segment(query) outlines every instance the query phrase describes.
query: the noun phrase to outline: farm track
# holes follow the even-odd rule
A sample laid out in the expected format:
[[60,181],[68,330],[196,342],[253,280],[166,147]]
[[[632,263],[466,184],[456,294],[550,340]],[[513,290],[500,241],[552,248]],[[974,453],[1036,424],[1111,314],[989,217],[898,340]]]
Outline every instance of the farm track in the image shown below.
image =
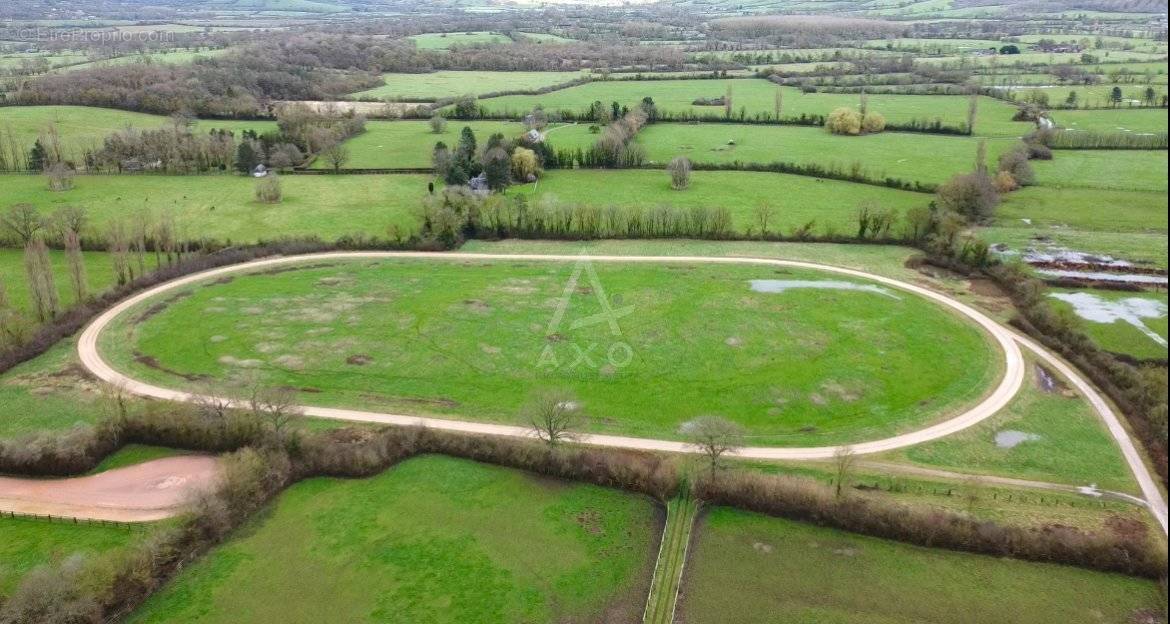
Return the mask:
[[692,496],[689,488],[684,487],[678,497],[668,502],[666,524],[664,528],[658,556],[643,618],[643,624],[671,624],[674,620],[680,587],[694,524],[699,510],[699,503]]
[[[280,265],[331,259],[425,259],[439,261],[482,260],[486,259],[572,262],[582,260],[609,263],[661,263],[754,264],[812,269],[869,280],[919,295],[960,313],[983,328],[999,346],[1005,358],[1003,379],[981,402],[961,414],[916,431],[884,439],[849,445],[855,454],[870,454],[896,449],[938,439],[976,425],[1004,409],[1023,384],[1025,365],[1020,347],[1024,346],[1066,377],[1096,410],[1121,450],[1140,487],[1146,504],[1166,533],[1167,517],[1165,498],[1112,407],[1074,369],[1036,343],[1008,329],[968,305],[921,286],[857,270],[802,261],[742,257],[579,255],[397,252],[338,252],[264,259],[189,275],[154,287],[123,300],[97,317],[80,335],[77,352],[84,367],[101,380],[124,387],[129,393],[165,400],[190,401],[196,398],[192,393],[159,387],[129,377],[113,369],[102,357],[96,345],[103,330],[119,315],[141,302],[175,288],[214,277]],[[530,437],[529,429],[515,426],[344,409],[303,406],[305,415],[321,418],[400,425],[418,425],[473,434]],[[607,435],[591,434],[580,437],[584,444],[663,452],[694,453],[696,449],[683,442]],[[834,456],[842,446],[794,448],[744,447],[736,456],[751,459],[827,459]]]

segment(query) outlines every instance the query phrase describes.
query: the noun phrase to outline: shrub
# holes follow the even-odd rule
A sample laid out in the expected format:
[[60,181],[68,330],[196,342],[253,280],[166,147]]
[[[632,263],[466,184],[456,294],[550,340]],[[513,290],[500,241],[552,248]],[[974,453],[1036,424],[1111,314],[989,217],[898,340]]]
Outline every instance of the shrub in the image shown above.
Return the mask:
[[432,116],[429,121],[429,123],[432,133],[437,134],[441,134],[445,132],[447,127],[447,121],[440,113],[436,112]]
[[867,133],[877,133],[881,132],[885,129],[886,123],[884,116],[876,112],[868,112],[863,116],[862,123],[862,132]]
[[832,111],[828,116],[825,122],[825,129],[831,133],[842,135],[859,135],[862,129],[862,118],[861,114],[854,110],[846,107],[840,107]]
[[689,187],[692,167],[689,159],[684,156],[677,156],[670,161],[667,168],[670,175],[671,187],[676,190],[683,190]]
[[1010,173],[1019,186],[1028,186],[1034,183],[1035,179],[1033,170],[1028,159],[1028,147],[1022,144],[1014,149],[1001,155],[998,161],[998,171]]
[[994,179],[994,184],[997,191],[1001,194],[1009,193],[1019,188],[1019,186],[1011,172],[1007,171],[999,171]]
[[270,173],[262,177],[257,179],[255,186],[255,199],[263,203],[271,204],[280,203],[282,200],[282,184],[276,173]]
[[973,222],[982,222],[991,218],[999,201],[999,196],[991,179],[987,174],[977,172],[954,176],[939,188],[936,195],[939,206],[945,210],[951,211],[964,217]]

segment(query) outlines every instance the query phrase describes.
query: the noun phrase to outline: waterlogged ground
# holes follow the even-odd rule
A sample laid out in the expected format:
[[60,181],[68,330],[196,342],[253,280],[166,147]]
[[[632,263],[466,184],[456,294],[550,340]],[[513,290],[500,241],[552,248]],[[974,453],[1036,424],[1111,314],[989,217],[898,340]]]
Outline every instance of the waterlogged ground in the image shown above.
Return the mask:
[[298,389],[300,402],[518,423],[522,405],[537,390],[553,387],[570,389],[593,420],[592,430],[655,437],[679,437],[687,422],[704,414],[721,414],[748,427],[752,443],[796,445],[860,441],[919,427],[975,402],[997,378],[1000,357],[980,331],[966,321],[910,293],[821,272],[774,267],[488,261],[419,260],[333,261],[226,279],[166,295],[127,314],[103,336],[102,350],[120,370],[163,385],[231,392],[252,381]]

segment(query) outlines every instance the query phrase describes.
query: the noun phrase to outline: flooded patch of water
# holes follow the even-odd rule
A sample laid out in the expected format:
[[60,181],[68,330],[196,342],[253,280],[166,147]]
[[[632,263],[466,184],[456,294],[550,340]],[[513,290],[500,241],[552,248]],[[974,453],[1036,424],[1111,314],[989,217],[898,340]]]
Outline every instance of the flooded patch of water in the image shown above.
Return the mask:
[[1125,273],[1115,273],[1049,269],[1038,269],[1037,273],[1045,276],[1078,280],[1089,282],[1099,281],[1138,284],[1146,284],[1167,286],[1168,280],[1167,276]]
[[1035,434],[1014,430],[1003,430],[996,433],[994,440],[997,447],[1004,449],[1011,449],[1025,442],[1041,440],[1041,436]]
[[781,293],[793,289],[820,289],[857,291],[868,292],[896,299],[901,299],[890,290],[876,285],[834,280],[793,280],[759,279],[750,281],[751,291],[765,293]]
[[1079,293],[1050,293],[1051,297],[1064,301],[1072,305],[1075,313],[1081,318],[1096,323],[1109,324],[1120,321],[1130,324],[1159,345],[1167,347],[1167,340],[1149,328],[1142,319],[1147,318],[1159,318],[1167,316],[1167,305],[1158,300],[1138,297],[1131,297],[1114,301],[1108,300],[1090,293],[1077,292]]

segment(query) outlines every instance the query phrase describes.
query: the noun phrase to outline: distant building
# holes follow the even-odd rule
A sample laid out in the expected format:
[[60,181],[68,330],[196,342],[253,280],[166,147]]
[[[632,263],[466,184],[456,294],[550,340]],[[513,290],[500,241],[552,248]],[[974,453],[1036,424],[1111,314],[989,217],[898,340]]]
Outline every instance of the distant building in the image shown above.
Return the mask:
[[261,163],[261,164],[256,165],[252,172],[252,177],[259,178],[264,177],[269,173],[265,165]]
[[544,137],[538,129],[532,128],[525,133],[525,139],[531,144],[541,143]]
[[468,181],[468,186],[472,192],[480,194],[486,194],[490,192],[488,184],[486,172],[483,172]]

